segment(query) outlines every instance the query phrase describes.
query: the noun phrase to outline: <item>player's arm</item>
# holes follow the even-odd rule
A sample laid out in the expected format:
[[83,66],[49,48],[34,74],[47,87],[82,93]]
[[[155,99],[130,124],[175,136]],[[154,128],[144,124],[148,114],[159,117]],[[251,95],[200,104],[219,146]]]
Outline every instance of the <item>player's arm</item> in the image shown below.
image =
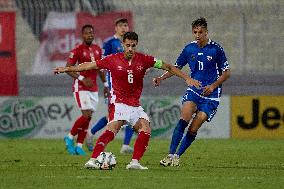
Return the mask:
[[106,99],[109,95],[109,87],[108,83],[106,79],[106,71],[102,69],[103,70],[99,70],[99,76],[104,86],[104,90],[103,93],[104,91],[104,96]]
[[[184,48],[182,52],[179,56],[178,58],[175,66],[179,69],[182,69],[183,66],[186,65],[187,61],[187,57],[189,53],[188,53],[186,48]],[[153,83],[155,86],[159,86],[162,80],[164,80],[173,76],[174,74],[168,71],[166,72],[160,76],[153,79]]]
[[97,62],[85,62],[77,66],[62,67],[58,67],[54,69],[54,73],[57,74],[67,72],[65,73],[70,72],[79,72],[95,69],[99,69],[96,63]]
[[213,83],[212,84],[205,87],[204,87],[202,95],[207,96],[213,92],[215,88],[216,88],[226,81],[230,76],[231,71],[229,70],[231,69],[225,69],[227,70],[223,71],[221,76]]
[[169,74],[167,75],[175,75],[179,77],[184,79],[189,86],[196,86],[194,87],[199,88],[201,87],[201,83],[198,81],[193,79],[179,69],[174,66],[173,66],[170,64],[168,64],[158,59],[154,65],[155,68],[166,70]]

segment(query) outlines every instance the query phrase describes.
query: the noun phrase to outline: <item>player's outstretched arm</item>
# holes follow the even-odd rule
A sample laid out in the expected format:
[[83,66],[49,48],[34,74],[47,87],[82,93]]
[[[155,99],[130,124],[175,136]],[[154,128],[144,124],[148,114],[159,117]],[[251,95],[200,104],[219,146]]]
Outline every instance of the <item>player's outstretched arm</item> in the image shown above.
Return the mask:
[[179,69],[174,66],[171,65],[166,63],[163,63],[161,67],[161,69],[165,70],[172,74],[184,79],[189,86],[196,86],[194,87],[199,88],[201,87],[201,83],[198,81],[193,79]]
[[77,66],[62,67],[58,67],[54,69],[54,73],[57,74],[67,72],[80,72],[94,69],[98,69],[96,62],[85,62]]

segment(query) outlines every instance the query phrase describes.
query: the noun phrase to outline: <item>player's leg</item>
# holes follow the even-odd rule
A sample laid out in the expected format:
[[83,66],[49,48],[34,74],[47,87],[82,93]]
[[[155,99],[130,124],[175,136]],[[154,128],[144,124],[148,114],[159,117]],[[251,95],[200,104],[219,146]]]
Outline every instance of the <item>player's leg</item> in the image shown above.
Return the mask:
[[126,167],[128,169],[149,169],[146,167],[142,166],[139,162],[140,158],[141,159],[145,152],[149,142],[151,133],[151,130],[149,121],[144,119],[139,119],[138,123],[134,126],[137,131],[138,129],[138,135],[134,145],[134,149],[133,153],[132,160]]
[[207,117],[206,113],[202,112],[199,111],[195,117],[193,119],[186,134],[183,138],[180,146],[177,153],[173,156],[173,158],[171,166],[179,166],[179,159],[180,157],[192,143],[195,140],[197,133],[198,130],[205,121],[206,121]]
[[94,136],[96,132],[100,130],[106,126],[109,120],[113,120],[114,111],[115,105],[112,103],[108,103],[108,119],[107,117],[103,117],[93,126],[91,130],[87,135],[87,137],[86,144],[89,151],[93,151],[93,147]]
[[101,118],[96,122],[96,124],[92,126],[91,130],[87,133],[86,141],[86,145],[89,151],[93,151],[93,149],[94,145],[93,147],[94,136],[96,133],[97,132],[106,126],[108,122],[106,116],[105,116]]
[[106,126],[108,122],[107,119],[107,117],[105,116],[103,117],[102,117],[97,121],[95,125],[92,126],[91,130],[90,130],[92,135],[95,135],[96,133],[97,132]]
[[134,131],[138,131],[138,135],[134,145],[134,149],[133,153],[132,160],[126,167],[128,169],[149,169],[146,167],[142,166],[139,162],[139,161],[142,157],[147,149],[150,138],[151,132],[149,117],[148,116],[144,111],[142,107],[133,107],[133,112],[134,112],[131,116],[131,122],[128,122],[132,125],[134,125]]
[[129,145],[134,132],[134,131],[130,125],[126,125],[125,128],[125,132],[123,144],[121,148],[120,153],[125,154],[134,152],[133,151],[133,147],[132,149]]
[[99,168],[96,164],[95,162],[100,153],[103,152],[109,142],[111,142],[115,137],[115,136],[125,122],[126,121],[112,121],[107,124],[106,129],[97,140],[91,157],[89,161],[85,164],[85,168],[93,168],[97,169]]
[[85,102],[81,105],[81,109],[83,117],[86,117],[85,122],[82,122],[80,127],[78,130],[77,144],[75,150],[76,154],[79,155],[86,155],[86,154],[82,147],[88,130],[89,125],[92,115],[92,113],[96,111],[98,103],[98,94],[97,92],[85,91],[80,91],[79,94],[81,102]]
[[176,160],[177,161],[173,161],[172,166],[178,166],[179,164],[179,158],[190,146],[195,139],[198,131],[199,129],[206,120],[209,122],[213,118],[217,111],[217,108],[219,104],[219,102],[210,100],[208,99],[201,99],[199,104],[198,105],[198,112],[197,114],[192,121],[185,136],[184,136],[178,151],[176,155],[174,160]]
[[[74,145],[73,141],[74,137],[75,136],[77,135],[82,124],[87,121],[86,118],[82,114],[74,123],[70,131],[64,138],[65,143],[66,147],[67,150],[69,154],[76,154]],[[80,93],[78,92],[74,92],[73,94],[78,107],[81,109],[81,103],[82,99],[80,97]]]
[[81,110],[82,114],[83,117],[85,118],[83,122],[81,122],[81,124],[79,128],[78,129],[77,141],[76,142],[75,153],[78,155],[86,155],[85,151],[83,149],[83,144],[86,137],[86,136],[88,129],[89,124],[92,117],[93,110]]
[[184,131],[196,110],[196,105],[194,102],[190,101],[185,101],[183,104],[181,111],[181,117],[176,126],[173,133],[169,150],[169,154],[163,159],[160,162],[161,165],[165,166],[169,166],[172,164],[172,160],[177,148],[179,145],[184,133]]
[[96,144],[93,150],[92,156],[88,162],[85,165],[86,168],[93,168],[97,169],[98,168],[95,162],[100,153],[104,150],[107,144],[113,140],[116,134],[124,124],[130,120],[130,110],[129,110],[127,105],[121,104],[113,104],[113,109],[114,111],[109,112],[109,123],[107,124],[105,132],[97,139]]

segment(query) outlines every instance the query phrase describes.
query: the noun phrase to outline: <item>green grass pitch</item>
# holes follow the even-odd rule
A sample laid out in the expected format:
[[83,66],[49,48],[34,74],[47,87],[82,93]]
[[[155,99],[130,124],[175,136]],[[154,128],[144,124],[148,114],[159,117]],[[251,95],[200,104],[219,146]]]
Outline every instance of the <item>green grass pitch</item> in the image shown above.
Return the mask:
[[89,159],[90,153],[85,157],[74,156],[68,155],[65,150],[63,140],[32,140],[26,139],[8,140],[0,139],[0,146],[1,153],[0,164],[0,189],[16,189],[21,188],[34,189],[32,188],[41,189],[97,189],[101,188],[112,189],[134,189],[138,188],[145,189],[177,189],[182,188],[186,189],[209,188],[223,189],[236,188],[253,189],[257,188],[270,189],[284,188],[284,140],[252,140],[214,139],[199,139],[194,142],[191,147],[181,158],[181,167],[163,167],[159,165],[159,160],[166,155],[169,143],[169,140],[164,140],[152,139],[146,153],[141,161],[142,165],[147,166],[150,170],[126,170],[125,166],[131,160],[131,155],[121,155],[119,151],[121,144],[121,140],[116,140],[109,144],[106,150],[114,153],[117,157],[117,165],[114,170],[109,171],[97,170],[87,170],[83,168],[84,163]]

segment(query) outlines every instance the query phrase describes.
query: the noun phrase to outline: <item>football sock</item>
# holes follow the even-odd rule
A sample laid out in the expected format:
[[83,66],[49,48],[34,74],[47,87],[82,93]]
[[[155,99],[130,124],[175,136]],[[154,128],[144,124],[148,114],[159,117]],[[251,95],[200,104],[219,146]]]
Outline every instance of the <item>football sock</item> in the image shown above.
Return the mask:
[[96,131],[97,132],[106,126],[108,122],[106,116],[103,117],[98,121],[97,122],[95,125],[94,124],[91,130],[91,134],[94,135],[95,135]]
[[85,122],[89,122],[90,120],[91,119],[84,117],[83,115],[77,119],[74,124],[70,132],[72,136],[73,135],[74,136],[78,134],[79,130],[79,128],[83,128],[82,127],[83,124],[84,126]]
[[150,137],[150,133],[144,132],[145,131],[140,131],[135,142],[134,146],[134,150],[133,154],[132,159],[135,159],[139,161],[144,154],[144,152],[145,152],[149,142]]
[[178,151],[177,154],[179,156],[181,156],[192,143],[195,140],[197,133],[192,134],[188,131],[186,135],[184,137],[182,141]]
[[108,143],[114,139],[115,135],[115,133],[109,130],[106,130],[97,140],[96,144],[93,150],[92,157],[93,158],[97,158],[101,152],[103,152]]
[[77,143],[76,147],[77,146],[79,147],[82,148],[83,144],[81,143]]
[[125,132],[124,143],[122,144],[126,145],[129,145],[134,132],[134,130],[130,127],[132,126],[127,125],[125,128]]
[[68,136],[68,139],[69,137],[72,141],[74,137],[70,132],[67,136]]
[[173,133],[171,142],[170,147],[169,154],[175,154],[177,148],[183,136],[184,131],[187,126],[188,126],[188,122],[182,119],[180,119],[175,128]]
[[92,118],[85,118],[85,120],[81,122],[81,127],[79,128],[78,129],[77,143],[84,143],[84,139],[85,140],[88,129],[89,123],[91,119]]

